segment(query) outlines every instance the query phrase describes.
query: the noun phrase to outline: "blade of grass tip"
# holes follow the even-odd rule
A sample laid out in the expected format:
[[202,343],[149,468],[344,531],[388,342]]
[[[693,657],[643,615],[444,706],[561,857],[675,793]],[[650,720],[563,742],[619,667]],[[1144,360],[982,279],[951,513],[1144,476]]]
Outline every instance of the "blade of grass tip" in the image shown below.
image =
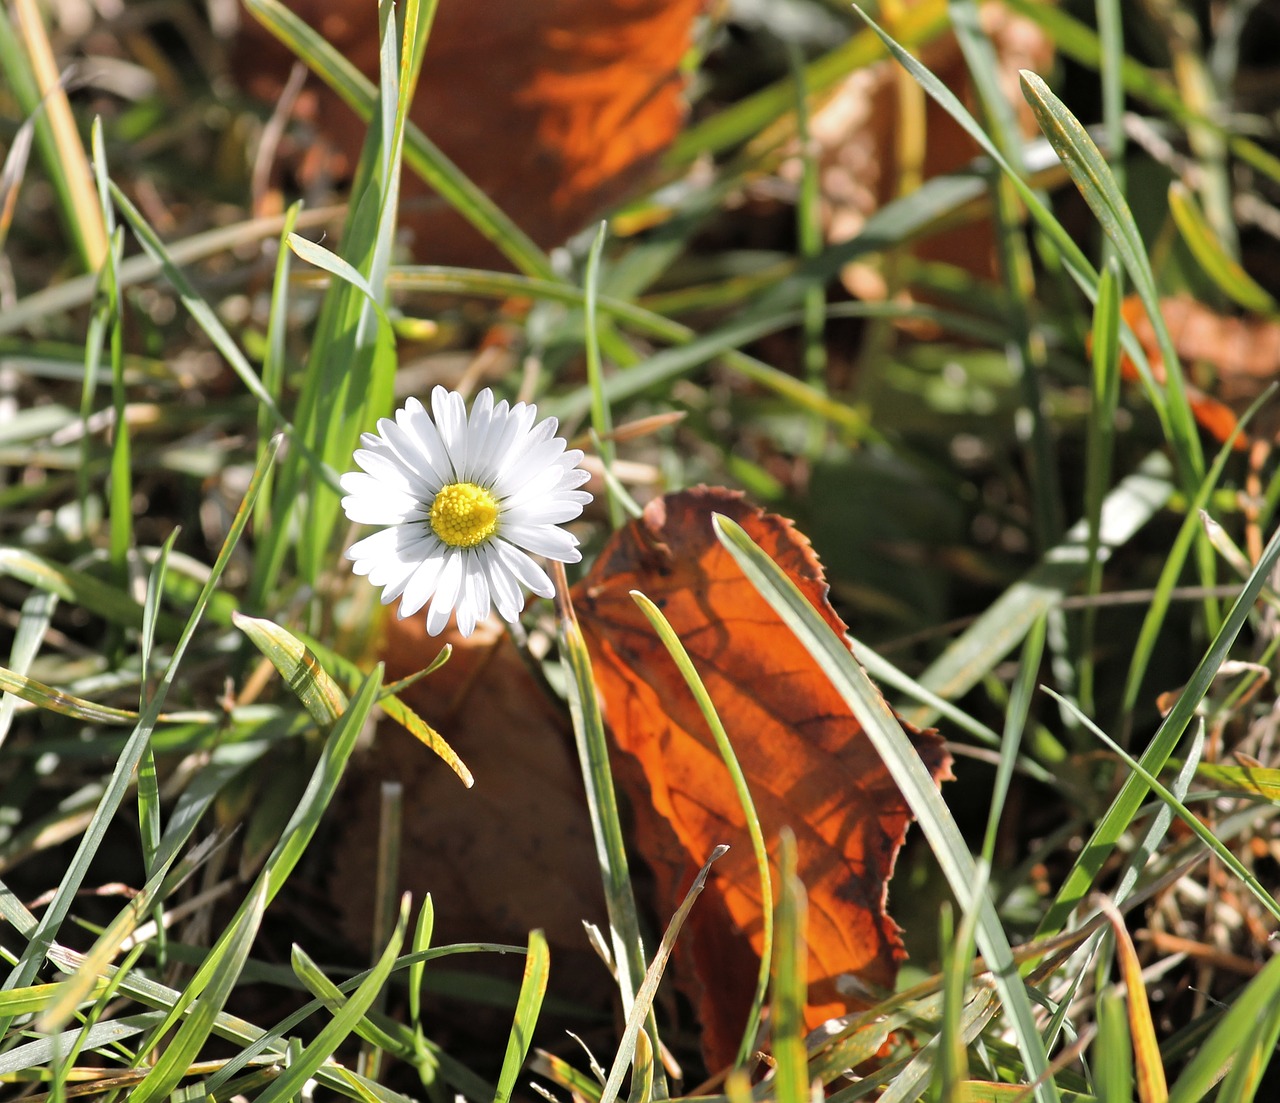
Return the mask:
[[1107,236],[1111,239],[1150,318],[1167,371],[1164,394],[1172,436],[1171,442],[1180,461],[1185,490],[1198,485],[1204,473],[1204,459],[1181,373],[1172,368],[1180,362],[1163,319],[1156,282],[1138,227],[1107,163],[1083,126],[1037,75],[1023,69],[1020,75],[1024,96],[1043,131],[1065,166]]
[[[913,748],[901,724],[853,656],[846,641],[835,634],[781,568],[732,520],[717,514],[713,521],[719,538],[749,580],[782,619],[828,677],[870,739],[911,809],[957,898],[966,902],[977,879],[977,867],[936,785]],[[1058,1103],[1060,1096],[1054,1079],[1046,1077],[1048,1062],[1029,999],[1015,965],[1008,938],[988,897],[975,906],[978,913],[977,941],[1001,997],[1035,1098],[1043,1103]]]
[[1133,1055],[1127,1018],[1119,994],[1109,990],[1098,994],[1096,1020],[1098,1031],[1095,1039],[1092,1066],[1093,1087],[1099,1103],[1133,1103]]
[[494,1103],[508,1103],[514,1092],[519,1074],[527,1056],[545,995],[550,970],[550,955],[545,936],[540,929],[530,932],[520,991],[494,1098]]
[[[612,474],[612,467],[616,457],[616,449],[611,439],[613,428],[610,406],[604,391],[600,349],[599,328],[602,323],[598,310],[598,297],[601,257],[609,223],[601,220],[589,251],[584,274],[584,317],[587,378],[591,396],[591,422],[597,441],[598,452],[607,474]],[[610,491],[608,505],[611,527],[616,530],[622,525],[625,519],[623,507],[612,490],[613,481],[609,480]]]
[[[1102,505],[1112,477],[1115,431],[1114,421],[1119,398],[1120,272],[1113,257],[1103,267],[1094,312],[1092,334],[1091,412],[1086,433],[1085,490],[1084,515],[1088,526],[1086,596],[1095,597],[1102,591],[1103,563],[1100,554]],[[1093,714],[1097,606],[1091,603],[1085,607],[1082,618],[1077,676],[1077,690],[1082,711]]]
[[[426,963],[425,959],[416,961],[409,968],[407,978],[409,1006],[409,1020],[417,1035],[422,1035],[421,1012],[421,995]],[[430,947],[434,926],[434,909],[432,897],[429,892],[424,898],[415,927],[411,945],[411,954],[417,956]]]
[[1227,439],[1220,447],[1204,479],[1188,503],[1186,514],[1167,555],[1141,627],[1125,682],[1120,716],[1130,718],[1137,703],[1143,679],[1171,601],[1172,592],[1178,581],[1193,542],[1204,532],[1198,516],[1209,501],[1231,456],[1235,454],[1235,442],[1249,422],[1271,395],[1269,390],[1255,400]]
[[206,959],[205,965],[211,972],[210,981],[144,1079],[130,1094],[131,1103],[150,1103],[168,1096],[188,1073],[188,1068],[204,1047],[212,1031],[216,1019],[230,997],[240,977],[258,931],[267,901],[268,882],[262,878],[253,888],[235,922]]
[[808,995],[807,895],[797,873],[797,852],[795,838],[789,828],[783,828],[779,835],[779,895],[776,920],[776,947],[773,962],[772,1051],[774,1062],[774,1098],[780,1103],[808,1103],[810,1096],[807,1054],[804,1041],[805,1030],[804,1015]]
[[[319,1004],[335,1015],[341,1011],[347,999],[341,988],[326,976],[305,951],[295,944],[292,949],[291,966],[301,985],[316,998]],[[408,1057],[411,1052],[408,1039],[402,1034],[403,1028],[379,1015],[375,1007],[371,1007],[367,1015],[359,1020],[353,1030],[367,1045],[397,1057]],[[375,1019],[389,1027],[385,1030]],[[374,953],[374,964],[379,956]],[[385,990],[379,998],[385,998]]]
[[326,729],[341,715],[347,704],[346,696],[324,669],[313,652],[291,633],[269,620],[233,613],[232,621],[272,663],[283,679],[318,725]]
[[616,1103],[626,1071],[636,1053],[636,1042],[646,1021],[652,1014],[652,1006],[661,979],[680,932],[697,898],[703,890],[712,865],[729,850],[728,846],[720,845],[715,847],[674,914],[640,986],[632,1009],[628,1016],[623,1035],[600,1096],[599,1103]]
[[364,981],[314,1039],[293,1058],[287,1067],[258,1098],[258,1103],[283,1103],[302,1090],[307,1081],[327,1062],[365,1014],[391,974],[407,925],[407,895],[402,906],[400,920],[392,937],[375,966]]
[[1111,901],[1103,897],[1098,902],[1101,911],[1111,925],[1121,972],[1126,991],[1129,1030],[1133,1048],[1140,1103],[1166,1103],[1168,1096],[1167,1082],[1149,1004],[1147,999],[1142,967],[1122,916]]
[[[422,677],[432,672],[447,660],[451,651],[450,645],[445,645],[430,664],[424,670],[383,688],[379,700],[379,705],[386,716],[400,725],[441,759],[458,777],[468,789],[474,786],[474,778],[470,770],[444,738],[396,695]],[[313,637],[301,632],[297,638],[328,668],[332,670],[353,689],[362,680],[363,674],[354,663],[326,647]]]
[[987,825],[982,848],[983,870],[988,869],[993,861],[1000,821],[1012,778],[1037,681],[1043,652],[1047,623],[1043,617],[1035,622],[1025,641],[1017,675],[1011,690],[1000,747],[1000,755],[991,797]]
[[[1129,767],[1131,775],[1111,809],[1116,809],[1132,785],[1141,800],[1147,790],[1154,792],[1249,889],[1265,910],[1280,920],[1280,904],[1233,852],[1213,834],[1212,830],[1159,781],[1146,761],[1150,755],[1150,747],[1141,761],[1134,758],[1063,697],[1046,687],[1045,691],[1077,714],[1080,721]],[[1199,667],[1179,699],[1179,703],[1191,696],[1197,705],[1204,692]],[[1160,740],[1164,724],[1152,742],[1151,747],[1163,746],[1167,740]],[[1154,766],[1161,769],[1169,757],[1166,753]],[[1101,830],[1101,826],[1095,830],[1095,837]]]
[[1276,301],[1243,267],[1226,249],[1199,209],[1189,189],[1181,181],[1175,180],[1169,184],[1168,194],[1170,213],[1184,241],[1205,273],[1220,290],[1240,306],[1253,313],[1274,316],[1280,309]]
[[63,212],[86,268],[93,272],[101,267],[109,247],[107,230],[95,198],[89,164],[55,59],[39,7],[34,0],[14,0],[13,9],[17,27],[26,50],[27,59],[47,116],[56,159],[45,166],[50,177],[62,183],[56,190],[66,198],[67,207]]
[[742,811],[756,863],[761,903],[760,962],[755,993],[735,1062],[736,1066],[744,1066],[754,1050],[772,965],[773,929],[773,893],[768,854],[755,805],[735,752],[708,692],[687,651],[657,605],[641,592],[633,590],[629,593],[651,624],[676,665],[698,706],[729,774]]
[[[858,5],[853,4],[854,12],[876,31],[891,53],[937,103],[965,130],[1005,173],[1035,221],[1058,252],[1075,282],[1091,300],[1095,298],[1098,276],[1092,265],[1072,237],[999,150],[982,128],[949,89],[877,25]],[[1192,462],[1199,453],[1199,440],[1190,421],[1175,423],[1163,390],[1156,386],[1144,354],[1131,333],[1126,333],[1125,348],[1138,365],[1166,436],[1180,453],[1187,451],[1186,463],[1180,458],[1181,477],[1189,494],[1198,480],[1191,478],[1203,463]],[[1074,123],[1073,141],[1081,135],[1096,154],[1096,145],[1063,107],[1061,113]],[[1150,266],[1138,240],[1138,253],[1131,259],[1150,277]],[[1155,301],[1153,277],[1143,299],[1149,310]],[[1030,80],[1043,89],[1043,82],[1024,71],[1024,92]],[[1177,363],[1177,358],[1161,345],[1165,363]],[[1059,151],[1059,156],[1070,171],[1075,164]],[[1183,395],[1183,413],[1190,417]],[[1134,227],[1131,215],[1125,227]],[[1067,131],[1064,125],[1058,136]],[[1103,163],[1095,156],[1096,165]]]
[[[266,472],[274,460],[279,441],[262,459],[253,473],[244,499],[233,520],[227,536],[146,712],[139,721],[117,762],[101,798],[53,897],[24,948],[18,961],[0,986],[0,990],[9,990],[30,984],[55,938],[127,791],[140,758],[147,746],[161,709],[192,636],[247,523]],[[7,1032],[12,1020],[4,1015],[0,1020],[0,1036]]]

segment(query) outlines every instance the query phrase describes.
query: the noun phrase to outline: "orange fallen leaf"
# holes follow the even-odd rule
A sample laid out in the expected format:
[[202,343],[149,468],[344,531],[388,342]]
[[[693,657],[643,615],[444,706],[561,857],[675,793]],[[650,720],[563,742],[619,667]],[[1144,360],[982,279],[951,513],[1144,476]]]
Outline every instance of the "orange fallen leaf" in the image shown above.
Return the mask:
[[[717,843],[731,844],[684,928],[683,951],[701,987],[695,996],[708,1066],[720,1069],[734,1058],[746,1020],[759,961],[762,901],[744,818],[714,743],[674,664],[628,593],[638,588],[659,606],[690,653],[733,743],[771,846],[783,825],[792,827],[799,845],[799,873],[809,893],[809,1026],[862,1005],[840,980],[848,974],[871,986],[891,988],[904,952],[898,928],[885,912],[888,879],[911,816],[905,802],[861,728],[815,662],[749,583],[714,535],[710,519],[715,511],[732,517],[785,569],[837,633],[846,629],[828,602],[820,564],[807,539],[784,518],[764,513],[727,489],[703,488],[664,496],[613,538],[573,595],[615,741],[638,765],[641,778],[620,763],[619,778],[633,798],[637,848],[654,870],[660,913],[671,914],[695,872]],[[936,733],[907,729],[935,779],[949,778],[949,756]]]
[[[1223,443],[1237,427],[1236,407],[1244,407],[1280,374],[1280,323],[1260,318],[1244,318],[1222,315],[1185,294],[1160,299],[1161,312],[1178,356],[1186,364],[1206,364],[1213,370],[1214,378],[1206,384],[1214,394],[1188,381],[1187,392],[1193,415],[1202,428]],[[1142,347],[1157,381],[1163,383],[1167,377],[1155,330],[1138,295],[1130,295],[1122,302],[1121,314]],[[1121,369],[1123,377],[1135,382],[1140,376],[1132,358],[1122,354]],[[1234,447],[1241,451],[1249,447],[1249,434],[1241,434]]]
[[[544,247],[558,244],[637,185],[679,131],[685,116],[683,58],[689,47],[692,27],[706,0],[487,0],[483,3],[442,3],[435,15],[412,120],[533,239]],[[478,264],[493,251],[470,227],[406,172],[401,222],[414,232],[416,257],[432,263]],[[288,6],[311,24],[367,75],[377,72],[377,6],[353,0],[287,0]],[[339,178],[355,168],[365,128],[328,89],[313,87],[299,105],[333,153],[323,168]],[[251,92],[268,102],[278,100],[293,59],[256,25],[246,25],[236,64]]]

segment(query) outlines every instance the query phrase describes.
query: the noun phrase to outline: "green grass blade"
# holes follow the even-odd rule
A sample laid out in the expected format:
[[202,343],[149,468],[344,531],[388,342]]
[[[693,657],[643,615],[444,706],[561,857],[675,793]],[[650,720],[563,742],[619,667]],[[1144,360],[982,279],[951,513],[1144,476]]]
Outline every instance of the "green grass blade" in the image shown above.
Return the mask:
[[112,182],[111,189],[113,200],[136,235],[139,242],[177,293],[188,311],[248,390],[271,415],[277,427],[292,437],[292,427],[282,413],[241,350],[207,302],[197,293],[157,235],[126,195]]
[[738,1066],[746,1065],[755,1045],[772,966],[773,928],[773,893],[768,854],[755,805],[735,752],[708,692],[684,646],[657,605],[639,591],[631,591],[631,596],[647,618],[675,663],[701,712],[732,781],[750,838],[760,883],[761,917],[761,958],[755,993],[736,1060]]
[[616,448],[611,438],[613,427],[610,405],[604,390],[604,381],[600,348],[600,328],[602,324],[598,311],[601,256],[607,233],[608,223],[601,221],[588,254],[584,275],[584,340],[587,374],[587,383],[591,396],[591,422],[609,490],[608,506],[611,525],[615,530],[621,526],[627,512],[615,488],[612,466],[616,456]]
[[[846,642],[832,631],[785,573],[732,521],[719,515],[714,520],[719,538],[752,584],[770,604],[825,673],[862,726],[904,796],[958,900],[967,908],[978,877],[977,867],[937,787],[917,755],[901,725],[851,653]],[[991,970],[1015,1035],[1027,1079],[1035,1084],[1032,1095],[1043,1103],[1056,1103],[1060,1097],[1055,1080],[1047,1076],[1048,1062],[1029,1000],[1016,969],[1007,937],[989,899],[984,898],[974,905],[978,914],[977,940],[987,966]]]
[[1257,314],[1276,315],[1280,307],[1270,293],[1254,280],[1235,258],[1228,252],[1203,215],[1188,188],[1176,179],[1170,184],[1168,192],[1170,211],[1183,239],[1204,272],[1222,292],[1244,309]]
[[1042,658],[1047,620],[1042,618],[1035,622],[1025,641],[1018,671],[1012,686],[1000,747],[1000,754],[989,807],[987,826],[981,853],[985,869],[989,869],[994,857],[1000,821],[1018,757]]
[[1142,682],[1170,604],[1172,592],[1178,581],[1193,543],[1203,530],[1199,515],[1208,503],[1234,451],[1234,443],[1243,427],[1269,396],[1263,394],[1254,402],[1229,439],[1222,444],[1205,477],[1190,500],[1183,522],[1166,556],[1136,643],[1126,678],[1121,706],[1122,716],[1130,716],[1136,705]]
[[1197,1103],[1209,1097],[1210,1091],[1238,1060],[1253,1061],[1270,1059],[1270,1050],[1263,1052],[1242,1043],[1263,1023],[1274,1024],[1280,1016],[1280,957],[1273,957],[1238,995],[1170,1089],[1169,1103]]
[[[1086,435],[1084,517],[1088,528],[1086,594],[1092,597],[1100,594],[1103,578],[1103,561],[1100,554],[1102,509],[1107,490],[1112,481],[1116,413],[1120,388],[1120,275],[1117,263],[1113,259],[1103,267],[1093,318],[1092,341],[1091,409]],[[1083,711],[1092,714],[1095,670],[1093,658],[1096,640],[1097,605],[1089,604],[1082,618],[1077,669],[1077,692]]]
[[804,1013],[808,994],[807,895],[797,873],[797,852],[795,838],[789,829],[784,828],[779,835],[779,897],[775,922],[777,938],[773,962],[772,1051],[775,1067],[773,1080],[774,1096],[779,1103],[808,1103],[810,1096],[808,1060],[804,1039],[805,1033]]
[[[1141,757],[1140,765],[1146,774],[1155,775],[1163,769],[1253,608],[1272,568],[1280,558],[1280,532],[1269,543],[1257,567],[1230,611],[1225,622]],[[1038,936],[1056,933],[1062,929],[1072,911],[1085,897],[1106,860],[1123,833],[1127,831],[1149,788],[1144,778],[1134,772],[1128,779],[1080,853],[1040,924]]]
[[522,980],[511,1032],[508,1037],[504,1058],[494,1098],[494,1103],[509,1103],[515,1090],[520,1071],[528,1054],[545,995],[550,969],[550,955],[545,936],[541,930],[530,932]]
[[[259,874],[259,880],[265,883],[265,900],[268,905],[281,889],[309,844],[336,790],[357,738],[376,702],[383,670],[379,665],[365,680],[331,731],[305,790]],[[140,1057],[160,1041],[214,979],[216,962],[225,951],[224,945],[250,905],[247,898],[240,906],[234,919],[197,970],[180,999],[174,1001],[166,1020],[140,1052]]]
[[355,1028],[382,989],[393,968],[407,926],[407,912],[403,907],[401,917],[393,936],[375,966],[342,1008],[308,1045],[291,1061],[289,1065],[258,1099],[258,1103],[281,1103],[292,1098],[332,1056],[338,1047]]
[[1261,883],[1253,872],[1220,840],[1216,837],[1211,829],[1156,778],[1155,774],[1142,763],[1128,754],[1113,740],[1061,696],[1050,689],[1045,691],[1077,714],[1078,718],[1129,767],[1133,775],[1129,781],[1138,780],[1144,788],[1153,791],[1230,870],[1248,887],[1260,904],[1276,918],[1280,920],[1280,904]]
[[[124,590],[83,571],[61,565],[41,555],[16,547],[0,547],[0,573],[15,578],[105,619],[114,625],[142,629],[144,621],[144,608]],[[183,626],[182,620],[161,612],[157,617],[157,626],[163,634],[172,638],[178,636]]]
[[144,1079],[130,1094],[131,1103],[149,1103],[167,1097],[177,1086],[208,1040],[216,1019],[234,990],[256,937],[267,902],[268,882],[262,878],[254,887],[231,928],[206,959],[206,966],[211,972],[210,982],[202,989],[199,999],[193,1002],[192,1009]]
[[[417,955],[426,950],[430,945],[434,928],[434,906],[432,896],[428,893],[424,898],[415,927],[410,948],[411,954]],[[425,959],[416,963],[409,968],[407,981],[409,997],[409,1021],[417,1032],[421,1033],[421,1002],[422,988],[425,970]]]
[[236,613],[232,617],[234,623],[271,662],[317,724],[326,730],[341,715],[347,703],[345,695],[324,669],[313,652],[288,631],[269,620],[249,617]]
[[1008,177],[1032,216],[1058,250],[1077,280],[1090,293],[1096,288],[1097,273],[1078,245],[1045,204],[1030,188],[956,96],[942,82],[872,20],[858,5],[853,4],[854,12],[875,31],[893,56],[940,106],[962,127],[995,162]]
[[1133,1103],[1133,1054],[1126,1011],[1122,997],[1112,989],[1099,994],[1097,1013],[1097,1036],[1093,1047],[1092,1080],[1099,1103]]
[[1167,367],[1163,401],[1172,443],[1182,467],[1185,487],[1198,485],[1204,473],[1204,457],[1181,375],[1175,368],[1180,362],[1160,310],[1159,295],[1153,271],[1133,215],[1107,163],[1086,130],[1038,76],[1025,70],[1021,75],[1023,93],[1040,126],[1062,160],[1089,207],[1114,246],[1144,304],[1156,334],[1162,358]]
[[[561,655],[567,666],[566,692],[579,760],[583,774],[597,858],[601,872],[610,928],[610,935],[623,1013],[629,1019],[646,975],[647,967],[610,763],[604,724],[591,666],[590,657],[568,595],[568,586],[562,564],[551,564],[557,593],[558,636]],[[660,1052],[656,1021],[650,1010],[645,1027],[655,1053]],[[666,1095],[665,1081],[660,1079],[658,1093]]]

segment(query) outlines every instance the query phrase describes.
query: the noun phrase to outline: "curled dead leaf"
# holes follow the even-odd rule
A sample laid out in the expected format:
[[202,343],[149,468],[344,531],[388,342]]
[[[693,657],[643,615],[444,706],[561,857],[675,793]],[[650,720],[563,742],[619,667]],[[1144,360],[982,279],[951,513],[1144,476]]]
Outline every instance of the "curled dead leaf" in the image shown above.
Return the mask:
[[[765,513],[729,490],[703,488],[665,496],[650,503],[643,517],[617,532],[573,595],[615,741],[627,753],[617,773],[633,804],[636,848],[654,870],[660,914],[674,910],[706,855],[720,842],[731,846],[686,925],[682,957],[698,983],[693,987],[708,1065],[718,1069],[733,1060],[747,1018],[759,959],[762,905],[744,816],[715,745],[678,672],[629,592],[639,589],[659,606],[692,657],[736,750],[770,846],[784,825],[793,828],[799,847],[799,873],[809,893],[809,1026],[862,1005],[843,978],[851,974],[865,988],[891,988],[904,951],[898,929],[886,912],[887,883],[911,816],[905,802],[861,728],[815,662],[737,568],[714,534],[710,520],[716,511],[732,517],[786,570],[836,633],[846,629],[828,602],[821,566],[807,539],[783,518]],[[935,779],[949,777],[949,757],[936,733],[907,729]]]

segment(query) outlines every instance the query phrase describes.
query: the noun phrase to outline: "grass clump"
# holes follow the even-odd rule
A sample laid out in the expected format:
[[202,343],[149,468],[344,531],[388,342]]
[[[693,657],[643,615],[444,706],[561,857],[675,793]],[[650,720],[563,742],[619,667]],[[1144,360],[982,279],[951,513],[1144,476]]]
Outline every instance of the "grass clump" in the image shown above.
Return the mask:
[[[246,0],[246,9],[368,123],[349,189],[251,214],[253,142],[281,124],[227,80],[229,32],[184,3],[127,19],[72,2],[94,32],[76,39],[65,11],[51,36],[31,2],[0,17],[5,172],[0,177],[0,648],[0,1079],[16,1097],[289,1098],[320,1091],[356,1099],[617,1096],[803,1099],[817,1084],[835,1099],[1240,1101],[1268,1097],[1280,1017],[1276,884],[1275,501],[1269,394],[1230,336],[1278,333],[1269,198],[1280,181],[1274,132],[1245,91],[1275,64],[1250,52],[1271,16],[1249,5],[999,4],[1058,51],[1053,71],[1020,73],[1021,104],[1008,100],[984,6],[965,0],[840,11],[814,0],[790,0],[791,23],[717,14],[690,55],[694,116],[640,195],[548,254],[415,127],[411,113],[437,12],[429,0],[379,4],[375,81],[277,0]],[[890,898],[913,955],[895,990],[814,1035],[803,1030],[806,899],[790,838],[752,837],[772,913],[750,1021],[733,1071],[698,1068],[697,1022],[658,986],[716,853],[674,917],[654,915],[562,568],[555,611],[532,602],[510,632],[529,674],[518,709],[571,723],[587,796],[580,813],[608,919],[588,936],[614,986],[604,1002],[560,996],[552,938],[517,916],[518,939],[489,938],[484,917],[455,940],[456,902],[400,894],[417,794],[392,784],[379,795],[379,823],[355,822],[343,795],[377,717],[464,794],[486,783],[448,723],[493,686],[481,673],[448,682],[449,647],[387,655],[374,590],[348,573],[341,483],[363,434],[432,384],[537,404],[586,455],[598,501],[572,527],[588,561],[648,498],[701,482],[739,487],[812,537],[865,670],[770,558],[734,522],[718,521],[717,538],[831,681],[886,764],[920,826],[899,863]],[[896,185],[848,236],[834,233],[819,110],[837,85],[861,74],[894,88]],[[403,242],[402,177],[422,179],[501,259],[467,268],[416,263]],[[708,694],[657,605],[643,603],[719,742],[749,824],[756,813]],[[959,778],[940,795],[880,691],[904,718],[946,734]],[[995,266],[937,258],[926,244],[957,228],[983,227]],[[117,62],[120,84],[60,82],[49,61],[63,51]],[[328,852],[348,831],[372,834],[376,869],[334,876]],[[926,173],[923,152],[944,133],[963,143],[954,170]],[[349,897],[369,895],[367,926],[351,938]],[[757,90],[745,95],[722,58],[748,66]],[[1221,340],[1192,346],[1179,311]],[[468,887],[500,877],[479,861],[464,871]],[[590,1034],[587,1057],[550,1020]],[[959,61],[942,77],[944,36]]]

